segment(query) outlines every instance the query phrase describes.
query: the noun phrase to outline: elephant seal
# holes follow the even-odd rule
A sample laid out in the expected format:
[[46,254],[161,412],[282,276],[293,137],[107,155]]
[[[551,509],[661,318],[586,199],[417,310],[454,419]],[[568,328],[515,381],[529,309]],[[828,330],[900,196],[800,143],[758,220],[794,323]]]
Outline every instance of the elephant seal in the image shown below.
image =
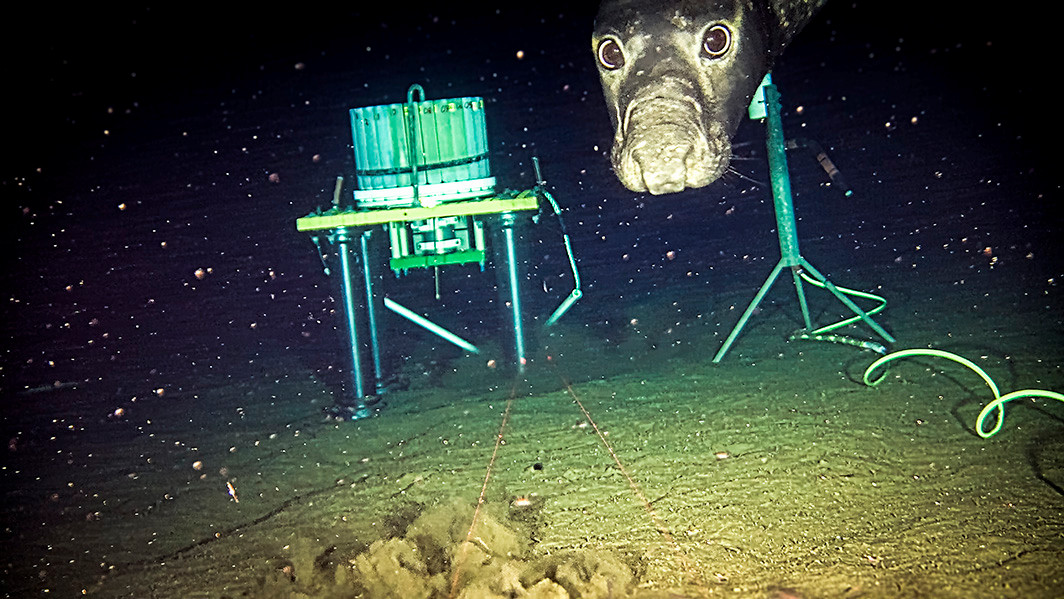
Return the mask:
[[610,158],[620,182],[632,191],[665,194],[706,186],[726,172],[731,155],[731,140],[757,87],[777,57],[827,0],[603,0],[596,18],[592,44],[615,135]]

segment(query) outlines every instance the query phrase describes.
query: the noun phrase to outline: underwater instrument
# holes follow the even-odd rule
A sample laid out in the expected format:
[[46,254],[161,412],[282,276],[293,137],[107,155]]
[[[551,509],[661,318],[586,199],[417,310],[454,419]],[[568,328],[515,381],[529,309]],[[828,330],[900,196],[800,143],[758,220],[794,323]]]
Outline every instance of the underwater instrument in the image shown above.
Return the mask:
[[[836,286],[803,257],[799,250],[786,154],[787,143],[784,139],[780,111],[779,92],[771,80],[771,74],[766,74],[747,111],[751,119],[765,120],[767,127],[766,141],[781,258],[746,309],[713,359],[714,364],[720,362],[760,303],[784,268],[790,268],[805,326],[794,338],[834,341],[841,339],[839,335],[826,336],[822,334],[861,320],[887,342],[893,343],[895,338],[871,317],[882,310],[886,301],[878,296]],[[837,324],[813,329],[802,281],[827,290],[856,315]],[[873,310],[864,310],[850,299],[850,295],[877,300],[882,303]],[[818,160],[823,166],[826,160],[831,167],[825,167],[829,174],[837,171],[824,154],[823,160],[818,155]],[[844,193],[849,196],[848,189],[842,184]],[[791,144],[796,147],[809,144]],[[837,174],[831,178],[838,182]],[[875,345],[867,348],[876,350]]]
[[[351,387],[356,403],[350,419],[369,417],[361,356],[363,349],[359,336],[354,261],[361,265],[364,303],[376,394],[385,392],[377,309],[388,310],[470,353],[480,353],[476,345],[378,291],[370,259],[373,232],[384,231],[390,250],[389,266],[398,278],[413,269],[434,269],[435,296],[439,299],[439,268],[477,263],[483,271],[488,251],[486,228],[497,227],[503,248],[495,248],[497,266],[506,270],[501,304],[511,325],[514,343],[514,367],[522,374],[526,364],[524,322],[521,308],[515,226],[523,215],[533,215],[545,201],[561,223],[561,209],[547,190],[535,158],[536,186],[525,191],[496,193],[489,162],[484,99],[476,96],[427,101],[423,87],[414,83],[407,91],[406,102],[349,109],[357,186],[350,203],[342,201],[343,178],[338,176],[330,209],[317,211],[296,220],[297,231],[309,233],[318,251],[326,275],[331,274],[321,240],[334,246],[340,262],[340,280],[351,364]],[[545,322],[553,325],[582,295],[575,257],[563,225],[563,238],[575,287]]]

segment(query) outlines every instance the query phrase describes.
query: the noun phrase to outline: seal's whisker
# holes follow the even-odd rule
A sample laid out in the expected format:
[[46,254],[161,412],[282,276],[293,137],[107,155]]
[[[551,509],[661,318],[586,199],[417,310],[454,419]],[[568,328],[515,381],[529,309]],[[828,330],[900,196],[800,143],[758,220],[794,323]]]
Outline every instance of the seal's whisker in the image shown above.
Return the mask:
[[726,170],[724,174],[733,174],[739,178],[754,184],[760,187],[768,187],[768,184],[762,181],[753,178],[749,176],[742,173],[730,165]]

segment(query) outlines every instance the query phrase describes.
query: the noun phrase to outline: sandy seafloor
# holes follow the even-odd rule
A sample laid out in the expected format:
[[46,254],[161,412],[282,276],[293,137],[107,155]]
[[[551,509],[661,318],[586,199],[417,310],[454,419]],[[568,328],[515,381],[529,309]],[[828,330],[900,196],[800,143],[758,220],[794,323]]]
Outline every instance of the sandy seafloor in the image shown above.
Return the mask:
[[[170,12],[75,14],[32,60],[8,66],[26,83],[14,122],[19,156],[4,166],[4,211],[14,226],[4,267],[3,458],[2,594],[6,597],[268,598],[427,597],[1064,597],[1064,406],[1049,399],[1010,403],[1001,433],[982,440],[973,426],[991,391],[975,374],[945,359],[917,358],[894,362],[879,387],[865,387],[860,376],[877,354],[845,345],[787,339],[802,324],[789,277],[780,280],[720,365],[710,360],[778,258],[769,189],[733,174],[708,189],[659,198],[627,192],[614,180],[605,157],[611,135],[587,42],[595,7],[551,5],[490,13],[416,7],[400,14],[260,14],[249,23],[228,12],[214,20]],[[1039,105],[1039,35],[1015,38],[971,15],[957,20],[846,3],[829,6],[777,67],[787,133],[816,139],[828,150],[856,193],[842,198],[808,155],[790,153],[803,255],[838,285],[880,293],[890,302],[877,319],[899,339],[892,349],[939,348],[965,356],[985,369],[1002,389],[1064,390],[1059,189],[1050,145],[1060,126],[1018,107]],[[507,341],[492,274],[469,266],[442,270],[439,302],[427,272],[388,282],[389,294],[478,342],[484,353],[468,356],[416,329],[390,321],[386,363],[403,387],[379,398],[373,419],[326,422],[322,411],[349,392],[336,290],[294,219],[329,201],[334,177],[352,173],[346,108],[400,101],[415,81],[432,97],[485,96],[494,171],[502,187],[531,187],[530,155],[536,154],[565,215],[584,277],[585,298],[552,330],[540,324],[572,287],[556,229],[548,220],[524,231],[530,364],[524,377],[503,366]],[[747,122],[739,131],[738,172],[765,181],[760,126]],[[807,289],[814,319],[823,325],[846,315],[840,304],[820,290]],[[842,332],[875,340],[864,326]]]

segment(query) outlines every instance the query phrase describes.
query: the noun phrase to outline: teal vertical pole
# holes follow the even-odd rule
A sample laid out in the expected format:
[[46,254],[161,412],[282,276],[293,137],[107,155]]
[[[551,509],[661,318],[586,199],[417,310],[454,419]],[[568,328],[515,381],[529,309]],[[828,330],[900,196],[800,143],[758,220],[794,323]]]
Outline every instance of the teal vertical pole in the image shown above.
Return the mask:
[[764,88],[767,116],[767,151],[781,253],[785,266],[799,266],[800,258],[789,175],[780,109],[780,95],[775,85],[768,83]]
[[792,275],[806,329],[811,329],[811,320],[801,280],[796,269],[802,262],[798,241],[786,152],[786,143],[783,131],[781,115],[780,95],[775,85],[768,82],[763,88],[766,107],[767,131],[767,151],[782,263],[792,268]]
[[517,371],[521,374],[525,373],[526,361],[520,303],[514,228],[515,218],[512,213],[506,213],[501,216],[506,248],[506,256],[513,322],[513,328],[515,343],[515,356]]
[[382,366],[374,297],[372,275],[371,271],[368,244],[371,234],[370,229],[362,232],[360,239],[361,258],[363,269],[370,342],[374,366],[375,381],[374,381],[376,392],[381,394],[383,383]]
[[365,409],[363,402],[364,395],[359,347],[356,324],[356,318],[354,298],[354,291],[351,281],[351,269],[349,247],[351,241],[346,227],[340,227],[335,230],[335,241],[339,249],[339,255],[341,267],[341,289],[346,319],[352,366],[352,381],[359,411]]

